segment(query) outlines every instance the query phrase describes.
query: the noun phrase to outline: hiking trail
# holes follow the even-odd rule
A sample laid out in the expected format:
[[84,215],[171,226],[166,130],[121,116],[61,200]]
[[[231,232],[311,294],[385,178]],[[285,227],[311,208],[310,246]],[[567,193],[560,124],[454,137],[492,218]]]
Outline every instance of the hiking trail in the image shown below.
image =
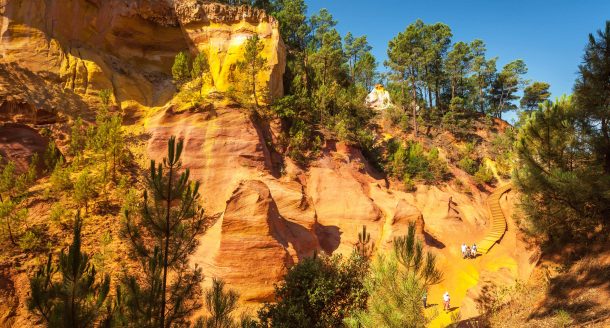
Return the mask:
[[484,239],[477,244],[477,253],[483,255],[487,253],[492,247],[502,239],[507,229],[507,222],[500,205],[500,199],[502,195],[512,189],[512,183],[507,184],[498,188],[488,197],[487,204],[491,214],[490,224],[490,228]]

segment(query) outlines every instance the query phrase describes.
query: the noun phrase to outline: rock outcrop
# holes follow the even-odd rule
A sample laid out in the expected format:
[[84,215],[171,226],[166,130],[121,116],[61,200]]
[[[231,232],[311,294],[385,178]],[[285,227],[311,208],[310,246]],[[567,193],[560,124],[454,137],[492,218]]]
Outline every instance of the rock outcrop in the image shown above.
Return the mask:
[[249,180],[241,183],[227,202],[226,208],[220,223],[220,238],[217,245],[218,248],[213,257],[206,274],[221,277],[238,290],[242,291],[241,296],[244,301],[271,301],[273,297],[273,284],[282,278],[288,268],[294,264],[297,259],[292,257],[289,248],[293,248],[291,233],[286,221],[282,218],[268,188],[262,181]]
[[16,174],[24,173],[27,169],[33,155],[36,154],[39,156],[39,165],[41,164],[43,156],[48,144],[48,139],[42,136],[35,130],[25,125],[20,124],[0,123],[0,166],[4,164],[4,161],[11,161],[15,163]]
[[[112,89],[116,102],[123,107],[152,107],[165,105],[172,97],[175,91],[171,79],[171,65],[176,54],[181,51],[205,51],[211,66],[212,84],[220,91],[227,91],[231,83],[239,78],[236,74],[236,62],[242,59],[239,49],[247,37],[257,33],[265,46],[263,55],[267,60],[268,72],[260,74],[260,82],[269,90],[272,98],[283,94],[282,79],[285,63],[285,50],[279,35],[277,21],[262,11],[244,6],[234,7],[191,0],[177,1],[161,0],[155,1],[101,0],[5,0],[0,3],[0,64],[10,71],[10,64],[18,64],[19,68],[35,74],[60,85],[69,93],[74,93],[94,102],[100,89]],[[35,101],[26,92],[18,92],[24,101],[34,105]],[[13,95],[0,89],[0,99]],[[12,77],[2,75],[0,83]]]

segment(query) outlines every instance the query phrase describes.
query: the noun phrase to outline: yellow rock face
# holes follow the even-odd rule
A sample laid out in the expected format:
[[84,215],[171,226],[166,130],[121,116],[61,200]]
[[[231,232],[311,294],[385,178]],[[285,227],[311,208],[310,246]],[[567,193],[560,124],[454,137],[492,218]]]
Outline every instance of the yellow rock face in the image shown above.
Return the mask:
[[[200,3],[194,0],[173,1],[75,0],[13,0],[0,7],[0,64],[9,65],[15,64],[38,75],[45,74],[69,92],[82,96],[87,102],[96,101],[100,89],[113,89],[115,101],[124,107],[148,108],[162,106],[171,100],[175,93],[171,78],[171,68],[175,55],[181,51],[189,51],[193,56],[200,51],[206,52],[211,68],[211,79],[214,89],[220,91],[240,90],[243,79],[237,69],[237,62],[243,59],[243,43],[250,36],[258,34],[264,45],[263,57],[267,59],[268,68],[258,76],[259,88],[268,90],[271,97],[280,97],[283,93],[282,76],[285,64],[285,50],[279,34],[277,21],[262,11],[246,7],[235,7],[212,3]],[[0,97],[8,96],[0,91]]]
[[245,76],[238,68],[238,62],[243,60],[244,46],[247,39],[257,34],[261,40],[264,47],[261,56],[266,59],[267,66],[257,77],[257,87],[266,90],[261,90],[259,101],[265,101],[265,92],[272,98],[283,96],[283,88],[282,77],[285,66],[285,47],[279,34],[278,23],[273,17],[269,16],[262,11],[246,7],[234,7],[211,3],[203,5],[198,11],[193,11],[195,1],[184,1],[176,5],[176,11],[187,41],[193,53],[201,52],[205,53],[208,59],[212,81],[207,88],[219,91],[242,90]]

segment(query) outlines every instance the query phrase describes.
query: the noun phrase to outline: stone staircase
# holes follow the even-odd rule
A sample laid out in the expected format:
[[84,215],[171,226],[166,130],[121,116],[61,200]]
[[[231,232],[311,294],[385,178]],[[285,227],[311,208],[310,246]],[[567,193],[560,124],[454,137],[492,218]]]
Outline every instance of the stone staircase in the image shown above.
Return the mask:
[[490,228],[485,237],[477,245],[477,253],[482,255],[487,253],[503,236],[507,228],[507,222],[500,206],[500,196],[512,189],[512,183],[507,184],[498,188],[488,197],[487,203],[491,213]]

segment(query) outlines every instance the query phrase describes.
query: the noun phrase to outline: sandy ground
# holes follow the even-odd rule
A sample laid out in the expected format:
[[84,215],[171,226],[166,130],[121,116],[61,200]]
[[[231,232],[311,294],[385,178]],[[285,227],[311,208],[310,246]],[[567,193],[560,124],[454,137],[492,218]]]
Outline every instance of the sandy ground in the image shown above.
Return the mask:
[[[428,302],[429,306],[426,312],[432,319],[429,327],[433,328],[449,326],[457,317],[462,320],[478,316],[477,306],[473,297],[478,296],[477,286],[484,276],[509,283],[516,280],[527,280],[536,263],[530,263],[535,251],[526,249],[526,245],[517,237],[517,230],[512,219],[514,199],[515,195],[512,191],[501,198],[501,205],[508,224],[507,230],[501,241],[497,244],[485,255],[480,255],[475,259],[463,259],[460,248],[462,242],[470,243],[459,236],[442,239],[446,247],[437,251],[440,266],[444,273],[444,280],[439,284],[431,287],[428,294]],[[451,297],[451,311],[447,312],[443,311],[443,305],[442,296],[447,290]]]

